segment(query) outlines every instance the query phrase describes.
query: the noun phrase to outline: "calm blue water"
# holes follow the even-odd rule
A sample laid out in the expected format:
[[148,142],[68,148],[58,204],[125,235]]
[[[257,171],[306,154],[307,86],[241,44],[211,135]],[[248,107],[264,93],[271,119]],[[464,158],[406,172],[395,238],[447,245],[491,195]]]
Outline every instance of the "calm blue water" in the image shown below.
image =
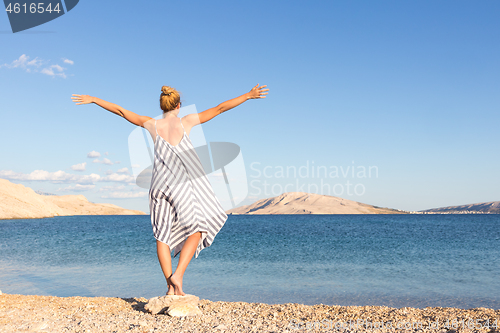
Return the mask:
[[[395,307],[409,306],[422,308],[428,306],[471,308],[476,307],[500,308],[500,215],[277,215],[271,216],[230,216],[211,247],[203,250],[197,259],[191,261],[184,278],[184,291],[212,301],[232,301],[345,305],[383,305]],[[0,288],[4,293],[34,295],[75,296],[150,297],[166,294],[166,286],[156,255],[156,247],[149,216],[75,216],[38,219],[0,221]]]

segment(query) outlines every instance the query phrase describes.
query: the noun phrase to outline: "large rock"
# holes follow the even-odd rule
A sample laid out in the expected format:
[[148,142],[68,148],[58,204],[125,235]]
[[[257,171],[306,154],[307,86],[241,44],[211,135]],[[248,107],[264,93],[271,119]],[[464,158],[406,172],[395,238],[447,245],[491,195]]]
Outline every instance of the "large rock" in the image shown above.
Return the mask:
[[189,316],[193,316],[197,315],[202,314],[201,310],[198,307],[199,297],[192,295],[185,294],[185,296],[173,295],[168,295],[157,297],[151,298],[145,306],[146,310],[153,314],[165,313],[171,316],[180,317]]

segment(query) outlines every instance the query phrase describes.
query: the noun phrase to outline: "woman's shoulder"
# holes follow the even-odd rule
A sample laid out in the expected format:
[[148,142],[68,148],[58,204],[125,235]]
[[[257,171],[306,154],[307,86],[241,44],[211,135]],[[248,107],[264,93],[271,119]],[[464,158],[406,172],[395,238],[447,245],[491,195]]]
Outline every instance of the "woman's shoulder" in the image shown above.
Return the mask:
[[193,114],[189,114],[182,117],[182,122],[184,126],[188,126],[191,128],[196,125],[200,124],[200,121],[198,113],[191,113]]
[[155,124],[156,120],[153,118],[150,119],[144,123],[142,127],[148,131],[153,139],[153,142],[156,135]]
[[143,128],[150,130],[153,129],[153,131],[154,131],[156,120],[157,119],[152,118],[147,121],[143,123]]

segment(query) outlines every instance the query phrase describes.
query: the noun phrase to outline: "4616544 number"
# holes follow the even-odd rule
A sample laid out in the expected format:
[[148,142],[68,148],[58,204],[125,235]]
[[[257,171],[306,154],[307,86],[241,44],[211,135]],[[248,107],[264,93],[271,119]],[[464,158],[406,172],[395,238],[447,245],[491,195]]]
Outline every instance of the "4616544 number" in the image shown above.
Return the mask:
[[28,4],[26,3],[22,4],[16,3],[9,3],[5,10],[10,14],[13,13],[17,14],[20,13],[25,13],[23,14],[29,13],[33,14],[37,13],[41,14],[45,12],[51,13],[55,12],[59,13],[62,9],[61,10],[58,3],[52,8],[51,2],[44,6],[44,3],[32,3]]

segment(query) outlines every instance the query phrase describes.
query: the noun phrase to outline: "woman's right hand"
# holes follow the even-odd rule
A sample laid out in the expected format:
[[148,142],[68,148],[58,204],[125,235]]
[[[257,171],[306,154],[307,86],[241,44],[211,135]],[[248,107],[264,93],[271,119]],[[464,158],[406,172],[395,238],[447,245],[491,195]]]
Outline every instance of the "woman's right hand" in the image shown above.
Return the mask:
[[264,98],[267,96],[263,96],[269,94],[265,91],[269,91],[269,89],[262,89],[268,86],[266,85],[264,85],[259,87],[259,84],[256,85],[256,86],[252,88],[252,90],[248,93],[247,93],[250,99]]
[[77,104],[75,105],[88,104],[93,103],[93,99],[91,96],[87,95],[72,94],[75,96],[70,98]]

